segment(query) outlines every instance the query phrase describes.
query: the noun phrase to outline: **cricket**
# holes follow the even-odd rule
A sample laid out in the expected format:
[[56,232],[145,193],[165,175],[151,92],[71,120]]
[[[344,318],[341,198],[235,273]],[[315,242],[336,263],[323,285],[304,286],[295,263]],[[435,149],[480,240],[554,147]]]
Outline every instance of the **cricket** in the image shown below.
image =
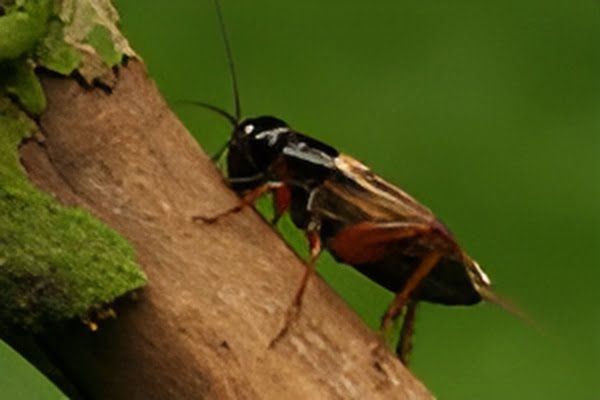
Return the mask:
[[208,109],[226,118],[233,127],[233,132],[223,149],[214,157],[219,158],[226,152],[226,182],[240,197],[238,205],[212,216],[194,216],[194,222],[211,224],[254,204],[257,199],[270,192],[273,196],[276,220],[287,211],[297,228],[305,232],[310,252],[305,272],[296,292],[284,326],[273,343],[284,337],[301,307],[304,292],[315,270],[315,263],[322,250],[328,250],[337,261],[352,267],[368,278],[396,294],[381,320],[381,330],[385,338],[396,318],[403,317],[400,339],[395,352],[405,365],[410,353],[417,305],[420,301],[448,305],[474,305],[484,300],[497,304],[511,312],[519,314],[509,303],[495,295],[491,288],[491,281],[475,260],[462,249],[446,226],[441,223],[431,211],[401,189],[380,177],[360,162],[329,145],[295,130],[282,120],[272,116],[261,116],[242,120],[239,93],[233,58],[219,1],[214,0],[233,86],[234,113],[204,102],[194,101],[188,102]]

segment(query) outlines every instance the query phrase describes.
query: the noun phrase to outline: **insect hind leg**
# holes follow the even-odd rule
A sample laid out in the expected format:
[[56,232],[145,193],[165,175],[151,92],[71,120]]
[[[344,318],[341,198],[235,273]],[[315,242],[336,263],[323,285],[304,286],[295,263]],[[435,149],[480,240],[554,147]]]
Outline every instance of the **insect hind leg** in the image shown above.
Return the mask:
[[434,251],[425,256],[413,273],[412,273],[402,289],[395,297],[393,301],[388,308],[382,319],[381,328],[386,337],[390,329],[393,321],[399,316],[404,306],[408,304],[411,295],[416,288],[438,263],[442,257],[442,253]]
[[399,341],[396,348],[396,353],[401,362],[406,366],[408,363],[408,359],[412,350],[412,339],[414,335],[415,325],[415,321],[417,304],[417,300],[409,300],[406,306],[406,310],[404,316]]

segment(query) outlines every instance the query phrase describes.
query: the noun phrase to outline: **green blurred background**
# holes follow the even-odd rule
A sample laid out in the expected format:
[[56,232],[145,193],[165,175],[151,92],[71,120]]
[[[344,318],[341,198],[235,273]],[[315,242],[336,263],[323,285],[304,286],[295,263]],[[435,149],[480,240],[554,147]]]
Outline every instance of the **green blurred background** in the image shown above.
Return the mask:
[[[222,0],[239,76],[244,115],[273,114],[286,120],[293,126],[354,156],[422,201],[449,225],[469,253],[476,258],[492,278],[498,292],[516,302],[543,326],[544,333],[491,305],[460,308],[423,305],[418,320],[413,369],[439,399],[600,399],[600,312],[598,308],[600,273],[600,8],[598,2],[579,0],[564,1],[532,0],[510,1],[290,1],[260,0],[240,2]],[[218,117],[204,111],[174,104],[179,99],[198,99],[231,109],[232,97],[223,46],[212,0],[143,1],[117,0],[123,28],[164,94],[207,152],[212,153],[228,138],[231,129]],[[322,274],[373,327],[392,296],[358,276],[352,270],[324,257],[320,266]]]

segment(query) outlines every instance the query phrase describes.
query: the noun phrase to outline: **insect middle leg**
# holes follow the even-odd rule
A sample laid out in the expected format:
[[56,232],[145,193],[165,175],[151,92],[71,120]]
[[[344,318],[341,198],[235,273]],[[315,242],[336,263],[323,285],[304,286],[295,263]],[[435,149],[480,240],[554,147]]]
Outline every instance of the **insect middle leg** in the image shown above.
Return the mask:
[[296,292],[291,305],[286,313],[286,317],[282,328],[271,342],[270,347],[274,346],[278,342],[286,335],[290,327],[297,318],[301,309],[303,298],[310,279],[316,273],[316,262],[322,249],[322,245],[320,235],[320,224],[316,221],[311,221],[307,229],[306,234],[309,246],[310,255],[308,260],[306,263],[306,267],[299,286]]
[[[309,227],[306,234],[308,240],[310,253],[306,268],[299,287],[294,298],[293,305],[298,308],[301,307],[302,302],[305,291],[310,278],[316,271],[315,265],[322,248],[321,240],[318,227]],[[311,224],[317,224],[315,221]]]
[[236,205],[217,214],[209,217],[205,216],[193,216],[192,220],[196,222],[200,221],[206,223],[211,224],[216,222],[221,218],[240,212],[245,208],[252,205],[263,195],[271,191],[284,187],[285,183],[276,181],[277,182],[267,182],[245,193]]

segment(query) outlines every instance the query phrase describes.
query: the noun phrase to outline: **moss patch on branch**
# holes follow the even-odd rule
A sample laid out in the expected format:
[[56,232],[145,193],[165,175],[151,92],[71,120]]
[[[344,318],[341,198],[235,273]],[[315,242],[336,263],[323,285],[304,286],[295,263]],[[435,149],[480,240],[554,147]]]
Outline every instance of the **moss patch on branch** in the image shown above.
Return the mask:
[[[112,74],[112,68],[120,65],[124,56],[134,58],[135,54],[117,27],[119,16],[109,0],[0,0],[0,97],[9,94],[14,97],[27,112],[37,115],[41,113],[45,105],[45,100],[34,73],[35,68],[41,67],[65,75],[76,73],[90,84],[96,80],[106,78]],[[22,83],[16,91],[14,86],[15,82]]]
[[41,329],[45,323],[86,315],[89,311],[145,284],[146,278],[135,262],[133,249],[125,239],[83,210],[62,207],[53,197],[34,188],[23,172],[18,157],[20,143],[36,129],[36,124],[28,115],[40,115],[45,108],[46,100],[36,72],[40,67],[65,75],[76,73],[89,83],[112,73],[112,68],[120,64],[124,56],[135,55],[117,28],[118,15],[109,0],[0,0],[0,333],[3,327],[18,327],[33,331]]
[[46,32],[46,25],[51,9],[51,4],[49,0],[28,1],[22,0],[0,0],[0,10],[3,14],[0,18],[0,61],[15,59],[20,57],[32,49]]
[[136,264],[132,247],[119,235],[83,210],[61,207],[50,195],[37,191],[30,183],[22,170],[18,158],[18,147],[23,139],[35,131],[36,127],[26,115],[7,102],[0,100],[0,327],[16,326],[36,331],[46,323],[84,315],[94,306],[108,303],[120,296],[145,284],[145,276]]

